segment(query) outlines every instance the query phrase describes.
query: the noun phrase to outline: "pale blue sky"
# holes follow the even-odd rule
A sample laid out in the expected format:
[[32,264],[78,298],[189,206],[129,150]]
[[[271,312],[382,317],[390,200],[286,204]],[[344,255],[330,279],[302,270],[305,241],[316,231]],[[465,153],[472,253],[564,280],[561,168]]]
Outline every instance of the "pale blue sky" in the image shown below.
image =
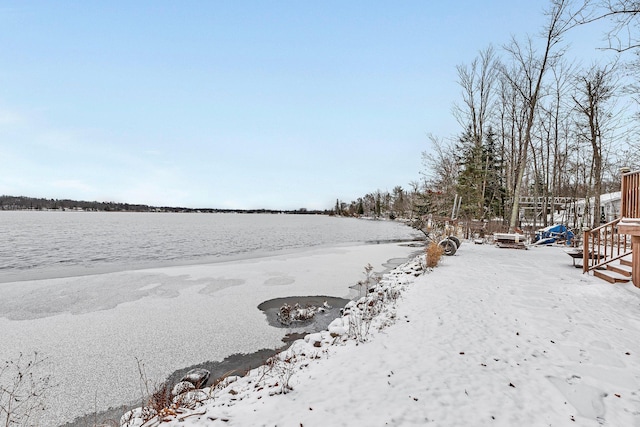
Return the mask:
[[544,21],[541,11],[548,2],[523,0],[475,1],[211,1],[0,1],[0,194],[197,207],[237,208],[330,209],[339,197],[347,202],[377,189],[389,190],[419,178],[421,152],[428,148],[427,133],[447,137],[461,130],[450,113],[453,103],[460,100],[455,65],[469,62],[491,43],[498,48],[513,35],[536,34]]

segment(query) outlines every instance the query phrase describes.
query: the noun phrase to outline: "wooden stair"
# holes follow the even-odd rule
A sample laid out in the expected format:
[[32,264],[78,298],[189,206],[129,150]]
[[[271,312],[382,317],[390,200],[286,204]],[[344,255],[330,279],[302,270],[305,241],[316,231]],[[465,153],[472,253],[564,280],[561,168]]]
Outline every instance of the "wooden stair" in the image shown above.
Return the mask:
[[[632,281],[633,285],[640,288],[640,170],[633,172],[627,167],[621,169],[621,194],[620,217],[603,225],[598,226],[593,229],[584,229],[583,254],[603,253],[604,259],[599,256],[593,261],[587,257],[583,257],[583,273],[593,272],[595,276],[612,283],[619,283]],[[618,265],[613,267],[612,263],[619,260]]]
[[632,275],[631,260],[625,258],[619,259],[619,264],[607,264],[605,269],[597,269],[593,270],[594,276],[613,284],[618,283],[627,283],[631,281]]

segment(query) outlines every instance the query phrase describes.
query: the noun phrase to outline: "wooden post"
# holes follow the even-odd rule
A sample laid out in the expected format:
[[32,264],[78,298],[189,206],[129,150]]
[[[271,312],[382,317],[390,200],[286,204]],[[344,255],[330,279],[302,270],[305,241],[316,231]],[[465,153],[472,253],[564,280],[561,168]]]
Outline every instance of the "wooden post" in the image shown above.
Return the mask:
[[623,218],[618,226],[618,232],[622,234],[627,234],[631,235],[632,251],[632,279],[634,286],[640,288],[640,218]]
[[628,183],[629,179],[625,175],[631,170],[627,168],[620,169],[622,173],[621,184],[621,206],[620,217],[629,217],[628,210],[628,206],[629,202],[628,197]]
[[622,171],[621,192],[621,220],[618,226],[618,233],[631,235],[632,249],[632,281],[635,287],[640,288],[640,171],[630,172],[630,168],[624,168]]
[[590,230],[584,229],[583,232],[583,273],[587,272],[589,268],[589,236]]
[[635,287],[640,288],[640,235],[632,235],[632,281]]

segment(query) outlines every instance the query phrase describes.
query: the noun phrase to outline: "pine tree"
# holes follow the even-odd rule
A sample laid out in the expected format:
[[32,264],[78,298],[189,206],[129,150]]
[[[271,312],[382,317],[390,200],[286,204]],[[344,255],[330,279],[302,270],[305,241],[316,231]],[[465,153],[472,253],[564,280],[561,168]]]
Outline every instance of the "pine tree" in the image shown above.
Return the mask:
[[483,196],[484,169],[482,144],[475,140],[470,128],[461,135],[457,146],[459,154],[458,160],[461,167],[461,171],[459,176],[456,191],[458,196],[462,198],[462,202],[460,208],[460,216],[468,218],[481,218],[483,215],[483,207],[484,203]]
[[460,137],[458,147],[461,170],[456,189],[458,196],[462,198],[460,216],[475,219],[487,219],[498,216],[502,216],[504,212],[504,204],[505,192],[502,180],[502,161],[498,155],[495,142],[495,134],[490,127],[485,134],[483,143],[479,144],[473,138],[472,134],[469,130]]
[[485,142],[483,148],[483,160],[485,167],[485,183],[484,198],[485,214],[484,218],[489,219],[497,217],[504,217],[506,192],[502,171],[503,167],[503,160],[497,151],[496,140],[496,134],[490,126],[485,136]]

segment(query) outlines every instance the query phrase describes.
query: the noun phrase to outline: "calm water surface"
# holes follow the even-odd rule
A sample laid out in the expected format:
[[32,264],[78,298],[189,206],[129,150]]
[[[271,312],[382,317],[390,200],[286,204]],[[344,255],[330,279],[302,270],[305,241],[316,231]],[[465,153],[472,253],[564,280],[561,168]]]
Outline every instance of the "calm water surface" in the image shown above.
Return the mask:
[[195,263],[215,262],[232,257],[254,257],[284,250],[351,243],[414,239],[418,234],[403,224],[387,221],[374,221],[314,215],[151,213],[0,211],[0,282],[69,276],[148,267]]

